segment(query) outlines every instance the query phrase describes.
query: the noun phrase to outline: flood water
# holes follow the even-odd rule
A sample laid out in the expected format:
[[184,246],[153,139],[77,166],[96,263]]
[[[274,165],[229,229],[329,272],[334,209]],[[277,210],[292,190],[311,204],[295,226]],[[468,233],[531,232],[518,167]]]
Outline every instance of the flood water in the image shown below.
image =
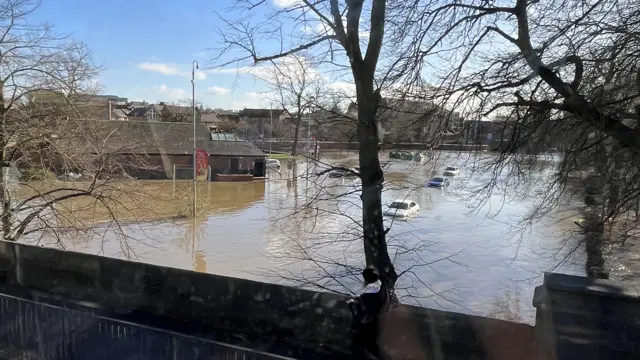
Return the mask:
[[[576,242],[574,216],[569,210],[557,212],[524,229],[519,222],[531,211],[536,193],[495,191],[480,208],[472,190],[491,182],[494,174],[472,172],[473,160],[445,154],[437,163],[418,166],[402,161],[386,164],[383,203],[406,198],[418,203],[422,211],[410,221],[384,220],[391,229],[387,236],[392,257],[401,276],[398,287],[404,302],[461,312],[532,322],[534,317],[532,301],[534,287],[540,284],[542,272],[550,270],[583,275],[584,257],[582,249],[572,252]],[[347,292],[358,289],[356,275],[364,264],[361,243],[358,239],[360,214],[358,186],[349,179],[334,179],[313,174],[323,169],[322,165],[309,166],[303,161],[297,165],[297,180],[293,181],[292,169],[283,161],[281,171],[270,171],[269,180],[234,184],[203,183],[201,190],[216,209],[200,220],[126,225],[127,243],[134,252],[126,251],[119,241],[105,241],[104,233],[97,230],[85,239],[65,240],[67,249],[118,257],[127,257],[145,262],[216,274]],[[446,190],[426,188],[422,185],[434,174],[440,174],[446,165],[461,165],[461,173]],[[357,165],[356,154],[329,154],[321,163]]]

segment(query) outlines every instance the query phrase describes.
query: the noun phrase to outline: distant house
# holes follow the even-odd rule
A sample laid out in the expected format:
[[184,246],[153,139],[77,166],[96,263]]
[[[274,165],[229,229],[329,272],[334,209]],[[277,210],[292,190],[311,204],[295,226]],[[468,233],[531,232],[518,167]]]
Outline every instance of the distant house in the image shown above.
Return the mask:
[[350,142],[354,140],[357,133],[357,120],[344,114],[337,108],[330,110],[319,110],[303,115],[301,119],[301,124],[299,138],[307,138],[309,135],[317,137],[319,141],[339,141]]
[[127,104],[126,108],[130,111],[132,111],[137,108],[145,108],[149,106],[150,105],[148,102],[144,101],[132,101],[128,103]]
[[215,132],[219,131],[228,132],[236,132],[240,127],[240,125],[238,113],[234,112],[226,111],[210,111],[201,113],[200,118],[201,123],[208,126],[211,130]]
[[48,115],[60,116],[77,119],[105,120],[109,119],[110,100],[111,101],[119,98],[113,96],[103,95],[81,94],[66,95],[59,92],[42,90],[30,93],[26,96],[29,106],[38,111],[46,113]]
[[[167,105],[163,105],[161,113],[163,122],[193,122],[194,111],[192,107],[188,106]],[[196,122],[199,123],[200,121],[200,109],[196,106],[195,111]]]
[[[193,170],[193,129],[191,123],[136,121],[93,121],[91,125],[95,139],[83,137],[73,141],[65,140],[66,144],[77,151],[105,154],[110,154],[110,161],[117,161],[122,165],[117,168],[124,170],[131,177],[145,179],[164,179],[173,178],[175,168],[176,178],[190,178]],[[217,174],[248,174],[258,177],[265,176],[265,154],[254,146],[232,134],[212,134],[206,125],[197,125],[196,142],[197,148],[205,151],[208,156],[207,162],[212,170],[212,180],[217,180]]]
[[[456,133],[462,130],[463,120],[458,113],[447,110],[442,107],[427,101],[398,98],[383,98],[380,102],[376,116],[382,132],[382,138],[384,142],[432,142],[446,134]],[[357,105],[352,102],[346,114],[357,119]]]
[[127,114],[129,121],[148,121],[157,122],[162,121],[162,114],[163,106],[156,104],[152,104],[147,106],[139,107],[135,107]]
[[286,117],[283,110],[271,109],[248,109],[246,108],[238,112],[241,131],[240,132],[242,136],[250,140],[253,140],[268,137],[270,133],[273,134],[273,130],[279,128],[282,122]]
[[111,111],[110,118],[111,116],[110,120],[125,121],[129,121],[128,112],[126,109],[116,108],[112,108]]

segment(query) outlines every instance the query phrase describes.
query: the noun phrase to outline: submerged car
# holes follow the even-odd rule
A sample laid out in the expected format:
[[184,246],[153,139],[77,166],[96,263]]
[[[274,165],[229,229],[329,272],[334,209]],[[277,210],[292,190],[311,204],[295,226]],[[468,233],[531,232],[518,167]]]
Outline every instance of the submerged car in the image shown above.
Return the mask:
[[358,172],[357,168],[351,168],[349,169],[337,169],[330,172],[329,175],[330,178],[334,178],[351,177],[356,176],[357,171]]
[[446,187],[450,185],[449,179],[441,177],[434,177],[428,182],[427,186],[429,187],[433,187],[442,188]]
[[281,164],[279,160],[275,159],[267,159],[266,162],[266,167],[269,168],[273,169],[277,169],[281,168]]
[[405,200],[396,200],[392,202],[384,212],[384,216],[403,217],[408,217],[416,215],[419,211],[419,205],[415,202],[411,200]]
[[443,175],[446,176],[455,176],[459,175],[459,170],[458,168],[449,166],[444,169]]

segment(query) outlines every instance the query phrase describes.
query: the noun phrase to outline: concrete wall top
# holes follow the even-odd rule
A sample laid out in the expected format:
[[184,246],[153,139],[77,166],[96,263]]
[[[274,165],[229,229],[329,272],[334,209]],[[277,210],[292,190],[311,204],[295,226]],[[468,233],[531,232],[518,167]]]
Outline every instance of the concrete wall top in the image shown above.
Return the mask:
[[549,290],[568,292],[585,295],[590,295],[607,298],[623,299],[627,300],[640,302],[640,289],[621,282],[610,280],[589,278],[555,273],[546,273],[544,276],[544,287]]
[[632,285],[609,280],[595,279],[552,273],[546,273],[542,286],[535,288],[534,305],[537,309],[535,330],[536,334],[538,359],[550,360],[565,359],[595,360],[600,359],[640,359],[640,312],[638,306],[640,299],[637,288]]
[[[318,354],[330,355],[333,359],[350,358],[350,338],[348,333],[350,314],[344,297],[334,294],[317,292],[248,280],[207,274],[135,262],[0,241],[0,286],[4,288],[14,286],[26,289],[36,297],[59,297],[130,318],[143,319],[163,319],[181,331],[270,352],[299,358],[312,359]],[[383,317],[383,329],[380,340],[396,359],[422,359],[426,358],[510,360],[532,358],[533,328],[527,325],[468,315],[409,306],[400,306]]]

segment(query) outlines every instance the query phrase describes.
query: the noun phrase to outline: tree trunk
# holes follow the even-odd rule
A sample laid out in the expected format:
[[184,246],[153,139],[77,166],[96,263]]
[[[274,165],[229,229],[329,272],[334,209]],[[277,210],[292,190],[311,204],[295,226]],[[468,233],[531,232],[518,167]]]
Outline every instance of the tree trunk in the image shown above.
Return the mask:
[[364,249],[367,266],[375,265],[390,287],[394,286],[398,277],[388,253],[385,230],[383,221],[381,196],[384,178],[378,155],[378,136],[375,116],[380,97],[372,91],[367,94],[358,96],[359,159],[360,173],[362,184],[362,193],[361,197],[362,203],[363,233]]
[[7,159],[7,145],[9,141],[6,120],[6,110],[4,100],[4,90],[3,92],[4,83],[0,81],[0,118],[2,119],[2,123],[0,144],[1,148],[0,159],[0,194],[2,197],[2,214],[0,214],[2,226],[3,240],[7,241],[11,240],[10,235],[12,231],[13,219],[11,204],[11,195],[6,185],[8,184],[8,172],[4,168],[9,166]]
[[605,174],[607,167],[606,149],[602,147],[597,147],[597,153],[590,155],[596,157],[596,161],[595,174],[588,176],[585,183],[584,233],[586,245],[586,253],[587,257],[585,266],[585,270],[587,277],[608,279],[608,272],[605,267],[605,261],[603,251],[603,244],[605,239],[604,228],[604,212],[606,204],[605,197]]
[[299,133],[301,121],[300,116],[298,115],[295,120],[294,132],[294,136],[292,144],[291,156],[296,156],[297,154],[297,150]]
[[605,267],[605,261],[603,253],[604,231],[604,225],[601,218],[595,211],[591,213],[587,213],[585,217],[585,235],[587,260],[585,266],[587,277],[592,278],[607,279],[609,276],[607,269]]
[[1,218],[2,226],[3,240],[7,241],[11,241],[10,235],[12,231],[13,218],[11,210],[11,197],[9,191],[9,189],[5,186],[7,182],[5,178],[7,175],[7,171],[5,171],[4,167],[0,167],[0,186],[2,189],[2,211]]

